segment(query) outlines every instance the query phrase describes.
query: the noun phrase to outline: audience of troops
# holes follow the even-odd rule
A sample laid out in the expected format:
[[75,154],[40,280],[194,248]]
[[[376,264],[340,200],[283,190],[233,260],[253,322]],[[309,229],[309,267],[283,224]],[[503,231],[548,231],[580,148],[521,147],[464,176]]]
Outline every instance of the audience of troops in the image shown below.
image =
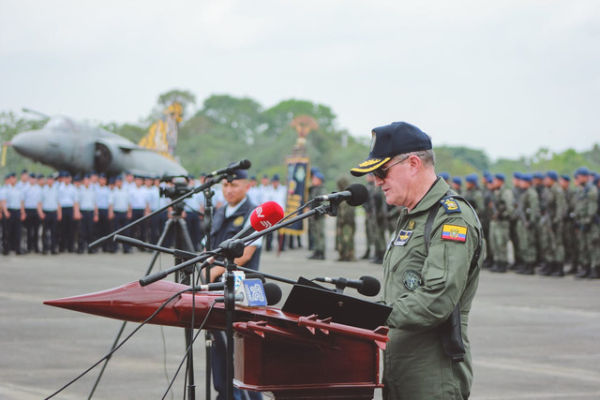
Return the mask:
[[[131,246],[107,240],[95,248],[88,248],[89,244],[132,222],[165,206],[175,198],[168,189],[173,183],[165,183],[156,178],[139,176],[127,173],[122,176],[108,178],[103,174],[72,175],[65,171],[44,176],[29,173],[25,170],[18,176],[14,173],[7,174],[0,188],[0,249],[4,255],[32,253],[57,254],[65,252],[74,253],[94,253],[100,251],[114,253],[121,250],[125,253],[133,252]],[[184,220],[195,249],[200,251],[205,230],[204,217],[206,203],[204,195],[201,191],[185,199],[180,215]],[[250,179],[253,186],[248,195],[255,204],[261,204],[267,201],[275,201],[285,208],[286,189],[280,182],[279,176],[275,174],[271,179],[265,175],[259,186],[255,178]],[[174,211],[170,208],[126,230],[123,234],[140,240],[157,243],[165,228],[167,220],[173,216]],[[211,202],[215,209],[225,204],[220,185],[215,185]],[[204,176],[197,180],[190,176],[183,184],[184,192],[203,183]],[[162,243],[167,246],[172,245],[173,233],[169,228]],[[266,240],[266,251],[272,250],[272,236]],[[282,237],[278,242],[280,251],[286,246]]]
[[[476,174],[453,178],[446,173],[440,173],[456,193],[470,203],[477,213],[483,225],[487,244],[486,268],[493,272],[503,273],[510,270],[527,275],[537,274],[556,277],[572,274],[580,278],[600,278],[600,176],[583,167],[576,170],[573,177],[552,171],[531,173],[514,173],[510,185],[505,175],[485,173],[480,177]],[[67,171],[45,176],[21,171],[20,177],[13,173],[6,175],[0,190],[0,223],[1,247],[3,254],[37,252],[56,254],[63,252],[132,252],[131,247],[106,240],[98,248],[88,249],[90,243],[169,203],[172,199],[162,194],[170,184],[156,179],[128,174],[108,179],[103,173],[72,177]],[[365,214],[366,252],[359,258],[382,264],[387,241],[393,235],[399,208],[387,206],[383,193],[367,174],[368,201],[363,205]],[[340,253],[339,261],[354,261],[355,216],[353,207],[341,208],[336,223],[335,249]],[[182,213],[195,248],[200,250],[205,228],[205,197],[201,191],[185,200]],[[276,173],[271,177],[264,175],[259,182],[253,176],[248,196],[255,205],[275,200],[285,210],[287,191]],[[156,215],[133,228],[124,234],[144,241],[157,242],[172,211],[168,210]],[[308,220],[308,245],[312,253],[309,258],[315,260],[325,260],[325,216]],[[300,236],[290,238],[277,233],[266,236],[264,246],[265,250],[301,247]],[[308,199],[325,194],[323,173],[317,168],[312,168]],[[225,203],[217,184],[211,202],[216,209]],[[203,183],[203,177],[197,180],[190,176],[187,182],[190,189]],[[165,234],[164,245],[171,245],[172,235]],[[349,182],[342,180],[337,184],[341,191]]]

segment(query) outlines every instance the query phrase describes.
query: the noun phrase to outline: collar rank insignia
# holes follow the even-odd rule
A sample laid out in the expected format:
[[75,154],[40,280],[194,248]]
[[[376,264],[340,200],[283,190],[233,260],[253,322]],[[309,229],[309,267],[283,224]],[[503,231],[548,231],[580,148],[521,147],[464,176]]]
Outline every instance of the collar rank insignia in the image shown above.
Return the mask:
[[412,230],[413,230],[415,226],[415,222],[416,221],[412,220],[408,222],[407,229]]
[[413,233],[413,231],[400,230],[397,237],[394,242],[395,247],[396,246],[404,246],[408,241]]
[[461,212],[460,208],[458,204],[454,198],[450,197],[445,197],[440,201],[445,210],[445,214],[459,213]]
[[242,216],[238,216],[233,222],[233,226],[238,227],[243,224],[244,220],[244,217]]
[[455,225],[444,224],[442,228],[442,233],[441,237],[443,240],[447,240],[461,242],[466,242],[467,228],[468,227],[464,227]]

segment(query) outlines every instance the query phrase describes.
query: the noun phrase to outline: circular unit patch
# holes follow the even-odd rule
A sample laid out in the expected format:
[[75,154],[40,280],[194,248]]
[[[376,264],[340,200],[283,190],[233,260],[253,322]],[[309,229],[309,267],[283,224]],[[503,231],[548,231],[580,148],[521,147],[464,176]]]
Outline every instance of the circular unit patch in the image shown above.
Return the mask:
[[417,271],[413,270],[407,270],[404,272],[403,279],[403,283],[406,288],[411,291],[413,291],[420,287],[422,283],[421,275]]

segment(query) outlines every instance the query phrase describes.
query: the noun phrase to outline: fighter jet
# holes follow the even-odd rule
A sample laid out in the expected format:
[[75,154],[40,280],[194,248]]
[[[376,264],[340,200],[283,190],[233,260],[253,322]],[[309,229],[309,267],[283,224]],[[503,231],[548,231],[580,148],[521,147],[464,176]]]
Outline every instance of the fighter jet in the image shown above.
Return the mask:
[[187,171],[177,162],[162,155],[157,151],[140,146],[118,135],[103,129],[78,122],[63,116],[56,116],[51,118],[42,129],[18,133],[12,139],[9,144],[21,155],[59,170],[65,170],[84,173],[93,171],[102,172],[108,175],[116,175],[125,171],[146,176],[187,175]]

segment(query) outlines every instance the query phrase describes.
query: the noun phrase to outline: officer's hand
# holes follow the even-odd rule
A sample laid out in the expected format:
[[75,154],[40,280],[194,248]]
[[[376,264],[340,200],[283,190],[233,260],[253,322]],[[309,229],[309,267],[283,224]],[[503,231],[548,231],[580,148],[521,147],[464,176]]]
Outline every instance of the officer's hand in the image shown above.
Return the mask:
[[39,218],[42,220],[46,219],[45,218],[45,213],[41,212],[40,214],[39,212]]
[[25,213],[21,213],[20,218],[21,221],[24,221],[26,219],[26,215]]
[[4,214],[5,214],[6,218],[10,218],[10,214],[11,215],[9,211],[7,209]]
[[94,222],[98,222],[99,218],[98,215],[94,215],[93,220]]

